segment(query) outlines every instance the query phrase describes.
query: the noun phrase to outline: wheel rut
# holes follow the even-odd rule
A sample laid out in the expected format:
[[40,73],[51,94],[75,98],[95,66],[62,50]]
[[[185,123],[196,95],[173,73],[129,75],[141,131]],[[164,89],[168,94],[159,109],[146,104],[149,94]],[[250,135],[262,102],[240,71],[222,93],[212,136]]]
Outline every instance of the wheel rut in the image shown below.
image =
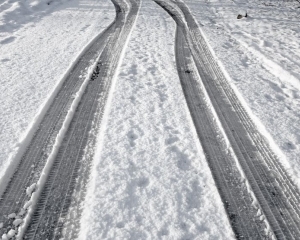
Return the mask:
[[[78,183],[77,179],[79,171],[85,175],[81,177],[81,187],[80,192],[84,192],[85,184],[89,175],[88,160],[91,161],[91,157],[83,160],[89,137],[96,137],[99,126],[103,116],[113,79],[123,48],[135,21],[139,7],[139,0],[113,0],[116,10],[116,17],[113,23],[95,39],[93,43],[79,59],[65,80],[34,135],[17,168],[0,199],[0,223],[4,224],[0,231],[0,236],[14,228],[18,234],[18,227],[14,225],[16,219],[28,218],[28,210],[24,206],[30,199],[27,189],[39,180],[60,130],[63,126],[66,117],[73,102],[74,96],[79,90],[84,81],[81,77],[94,62],[98,61],[94,73],[86,87],[68,128],[64,136],[44,187],[39,185],[42,190],[37,205],[31,209],[32,218],[28,223],[22,226],[23,232],[27,229],[23,239],[57,239],[61,237],[67,213],[70,205],[73,200],[72,194]],[[73,239],[76,235],[76,231],[67,236]],[[13,218],[8,216],[13,213],[17,214]],[[89,140],[90,144],[96,142]]]
[[157,0],[155,1],[171,15],[177,24],[176,45],[176,62],[185,97],[202,146],[226,210],[229,219],[237,239],[269,239],[273,238],[282,239],[300,239],[300,199],[299,190],[280,163],[278,157],[274,154],[265,138],[259,132],[225,77],[213,56],[196,22],[187,6],[181,1],[172,1]]

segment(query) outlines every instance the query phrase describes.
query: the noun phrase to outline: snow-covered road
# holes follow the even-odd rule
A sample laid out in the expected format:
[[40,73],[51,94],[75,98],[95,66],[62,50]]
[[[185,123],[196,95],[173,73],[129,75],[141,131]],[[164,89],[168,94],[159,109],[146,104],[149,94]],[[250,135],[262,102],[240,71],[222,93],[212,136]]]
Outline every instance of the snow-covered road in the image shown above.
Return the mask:
[[[112,1],[104,0],[75,0],[33,1],[5,0],[0,6],[0,101],[0,182],[0,231],[2,239],[21,238],[29,225],[25,237],[32,239],[46,238],[83,239],[226,239],[258,237],[294,238],[300,235],[299,191],[292,181],[299,185],[300,162],[299,131],[299,55],[297,37],[300,31],[295,22],[295,3],[282,3],[262,4],[256,1],[230,2],[224,0],[202,1],[185,0],[201,29],[196,25],[183,1],[156,0],[162,8],[152,1],[125,0]],[[247,13],[247,17],[237,20],[235,15]],[[97,95],[98,84],[105,86]],[[272,23],[276,23],[275,32]]]

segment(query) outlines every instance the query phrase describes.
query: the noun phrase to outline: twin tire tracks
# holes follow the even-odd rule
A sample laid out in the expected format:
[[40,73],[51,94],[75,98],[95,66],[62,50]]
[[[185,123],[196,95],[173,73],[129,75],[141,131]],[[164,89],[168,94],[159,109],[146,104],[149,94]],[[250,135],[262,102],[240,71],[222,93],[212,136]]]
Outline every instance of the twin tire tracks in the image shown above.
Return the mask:
[[282,166],[265,139],[259,132],[220,69],[210,51],[206,42],[201,33],[197,24],[187,6],[181,1],[172,1],[156,0],[156,2],[171,15],[177,24],[176,41],[176,62],[184,94],[199,138],[226,210],[230,222],[237,239],[300,239],[300,200],[299,189],[294,184]]
[[[299,192],[264,139],[258,131],[214,59],[196,23],[189,10],[183,2],[157,0],[156,2],[170,14],[177,24],[175,45],[177,67],[183,90],[194,124],[233,229],[237,239],[300,239],[300,203]],[[17,227],[12,226],[15,218],[7,218],[9,214],[16,213],[20,220],[27,210],[23,207],[30,198],[26,193],[25,189],[38,181],[69,110],[73,101],[73,96],[80,88],[84,81],[78,77],[82,74],[82,69],[86,69],[97,59],[97,66],[82,96],[57,152],[44,186],[38,186],[41,190],[39,200],[32,210],[30,220],[25,224],[24,239],[75,239],[79,228],[80,211],[79,202],[84,196],[85,188],[89,173],[89,164],[92,159],[87,153],[87,148],[95,145],[98,126],[102,119],[115,71],[119,61],[124,43],[128,37],[137,15],[139,4],[139,0],[115,0],[116,16],[115,21],[95,40],[93,45],[83,54],[65,81],[41,123],[0,200],[0,222],[4,224],[0,231],[0,236]],[[68,216],[70,208],[74,202],[73,213],[72,217]],[[78,193],[79,200],[73,198],[74,191]]]
[[[134,24],[140,4],[138,0],[113,0],[116,10],[116,17],[114,21],[94,42],[86,52],[82,55],[65,80],[61,88],[46,114],[21,160],[17,169],[12,177],[0,199],[0,223],[4,224],[0,231],[0,236],[12,230],[18,231],[17,226],[13,226],[15,219],[24,219],[23,214],[30,220],[23,222],[23,232],[17,234],[25,239],[61,239],[63,232],[64,220],[67,216],[69,207],[73,199],[72,194],[78,184],[82,188],[80,192],[84,192],[85,185],[89,174],[89,165],[92,157],[86,157],[85,147],[91,143],[90,136],[94,137],[92,143],[95,143],[99,124],[102,119],[115,72],[125,43]],[[75,95],[84,83],[81,77],[83,70],[91,66],[97,58],[98,61],[96,67],[77,106],[71,121],[56,154],[48,176],[43,186],[37,186],[41,189],[37,204],[28,212],[27,208],[30,198],[26,192],[26,188],[38,182],[50,155],[54,144],[71,106]],[[74,227],[69,229],[67,238],[71,239],[76,236],[78,228]],[[84,175],[78,179],[78,172]],[[13,213],[17,217],[7,217]],[[77,212],[78,217],[81,212]]]

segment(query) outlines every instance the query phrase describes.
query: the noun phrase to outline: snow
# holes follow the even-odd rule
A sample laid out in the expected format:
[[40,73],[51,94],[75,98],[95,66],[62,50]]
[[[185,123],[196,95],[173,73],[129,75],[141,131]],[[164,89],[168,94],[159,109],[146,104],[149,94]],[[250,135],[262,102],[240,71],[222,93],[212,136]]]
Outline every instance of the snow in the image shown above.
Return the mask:
[[[222,0],[198,1],[187,0],[186,2],[197,20],[216,57],[233,86],[237,90],[239,97],[244,104],[262,133],[268,140],[284,165],[300,187],[300,68],[300,41],[299,10],[297,1],[274,1],[266,2],[255,0],[234,1]],[[237,19],[237,15],[247,12],[248,18]]]
[[[25,206],[25,204],[23,208],[22,208],[18,214],[19,217],[22,217],[26,212],[25,208],[26,210],[28,207],[28,205],[26,209]],[[31,205],[29,203],[31,202],[29,201],[25,203],[27,204]]]
[[6,0],[0,6],[0,61],[1,65],[0,74],[1,83],[0,88],[0,113],[0,194],[6,184],[39,123],[69,70],[81,53],[92,40],[113,21],[115,14],[113,4],[107,0],[88,1],[76,0],[69,1],[59,0],[51,1],[49,6],[45,0],[32,1]]
[[168,14],[152,1],[143,1],[139,16],[128,45],[117,80],[115,89],[105,129],[99,136],[98,145],[81,221],[81,231],[78,239],[118,238],[123,239],[158,239],[162,238],[175,239],[234,239],[232,231],[193,126],[180,85],[176,70],[174,52],[175,24]]
[[2,236],[2,240],[8,240],[14,237],[16,233],[16,231],[12,229],[11,228],[7,234],[3,234]]
[[[111,97],[98,139],[97,150],[88,187],[81,223],[80,239],[118,238],[123,239],[158,239],[162,238],[175,239],[183,238],[196,239],[235,239],[194,128],[181,88],[176,69],[174,53],[175,24],[165,11],[149,0],[144,0],[138,19],[125,52]],[[299,6],[298,2],[246,0],[241,1],[217,0],[194,1],[186,0],[229,81],[262,132],[268,139],[283,164],[300,184],[300,47]],[[113,4],[108,0],[5,0],[0,3],[0,113],[0,195],[19,161],[35,130],[69,71],[83,51],[103,29],[113,21],[115,14]],[[8,217],[13,219],[16,228],[22,224],[17,237],[21,236],[29,220],[58,148],[92,71],[93,65],[87,75],[80,76],[86,79],[74,101],[54,146],[39,182],[27,188],[26,192],[31,198],[23,207],[18,214],[12,213]],[[11,228],[1,239],[11,239],[18,233]],[[237,14],[247,14],[247,18],[237,19]],[[28,212],[25,220],[19,219]]]
[[32,193],[36,188],[36,183],[34,183],[26,189],[26,194],[30,197]]
[[16,227],[20,225],[22,222],[23,224],[23,220],[21,219],[16,219],[15,221],[14,219],[13,225]]
[[13,238],[15,235],[16,231],[12,229],[7,233],[7,235],[8,239]]
[[28,201],[24,204],[23,209],[27,209],[32,205],[32,201],[30,200]]
[[9,219],[16,218],[16,214],[14,213],[12,213],[8,215],[8,217]]
[[[80,101],[90,80],[94,70],[97,64],[98,59],[93,65],[89,67],[88,72],[83,83],[78,91],[75,95],[72,103],[61,128],[56,138],[52,151],[49,156],[43,169],[40,177],[37,184],[33,184],[27,188],[26,193],[31,196],[31,199],[25,204],[24,209],[27,209],[28,213],[24,219],[24,223],[19,229],[17,238],[22,239],[26,229],[30,222],[33,213],[38,202],[44,186],[47,180],[48,176],[50,172],[56,156],[66,133]],[[31,195],[31,193],[35,188],[37,190]]]

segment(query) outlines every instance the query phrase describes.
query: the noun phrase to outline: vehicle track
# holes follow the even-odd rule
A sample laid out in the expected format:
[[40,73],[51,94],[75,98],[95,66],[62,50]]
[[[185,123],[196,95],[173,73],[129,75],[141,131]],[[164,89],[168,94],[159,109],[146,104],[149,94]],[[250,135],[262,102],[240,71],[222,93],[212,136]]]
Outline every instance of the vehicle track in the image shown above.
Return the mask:
[[[0,223],[3,222],[3,228],[0,229],[0,236],[13,228],[13,224],[14,219],[9,219],[7,216],[12,213],[18,214],[28,199],[26,192],[26,188],[37,182],[44,167],[47,159],[51,151],[57,135],[62,125],[73,100],[73,95],[78,91],[84,80],[79,77],[88,67],[92,65],[101,53],[100,60],[98,64],[97,72],[98,78],[93,75],[93,79],[88,86],[71,124],[70,129],[66,135],[66,139],[74,133],[77,137],[67,148],[70,153],[68,160],[74,155],[73,150],[77,153],[77,161],[81,156],[77,150],[82,150],[86,141],[87,135],[91,125],[91,121],[95,120],[92,114],[97,112],[98,121],[100,121],[103,113],[106,100],[113,75],[113,70],[116,66],[125,41],[133,24],[137,9],[138,3],[132,0],[132,5],[128,14],[126,16],[127,8],[127,4],[123,1],[113,1],[116,9],[116,17],[113,23],[102,33],[99,36],[84,54],[80,58],[71,71],[69,75],[65,80],[61,88],[41,123],[32,140],[21,160],[19,165],[1,197],[0,202]],[[59,180],[67,180],[72,179],[73,183],[76,176],[76,171],[79,165],[72,164],[75,168],[72,169],[73,173],[72,177],[69,175]],[[72,184],[66,184],[69,188],[65,189],[69,196],[72,191]],[[87,97],[91,93],[91,89],[98,89],[102,91]],[[68,140],[64,140],[61,149],[65,149]],[[82,145],[78,148],[70,145],[76,145],[78,141]],[[59,150],[58,158],[65,155],[61,154],[63,150]],[[64,204],[64,210],[67,209],[68,204]],[[56,163],[65,159],[60,158],[60,160],[56,159]],[[97,110],[99,106],[96,104],[101,105],[101,110]],[[74,126],[78,126],[78,130],[74,130]],[[80,111],[84,116],[78,116]],[[30,224],[31,230],[35,224]],[[43,197],[46,191],[44,191],[41,196]],[[54,164],[54,168],[57,168],[57,164]],[[82,106],[86,107],[84,112]],[[69,200],[67,196],[65,203]],[[61,197],[65,192],[61,192]],[[46,189],[49,187],[47,182]],[[51,171],[50,178],[53,174]],[[90,111],[86,110],[90,107]]]
[[64,82],[61,88],[39,126],[24,154],[21,159],[17,168],[6,187],[0,199],[0,220],[3,224],[3,228],[0,231],[0,236],[12,227],[13,219],[8,219],[7,215],[14,213],[18,214],[28,199],[26,192],[26,188],[37,182],[48,157],[51,151],[57,135],[62,126],[63,122],[72,103],[74,96],[82,84],[84,79],[78,76],[83,75],[86,70],[99,55],[108,39],[110,28],[109,26],[98,38],[92,46],[88,49],[86,53],[81,56],[71,71],[70,74]]
[[[197,24],[186,5],[180,1],[169,1],[157,0],[156,2],[166,10],[177,23],[176,50],[176,58],[178,69],[186,99],[200,140],[204,150],[215,180],[234,231],[238,239],[261,239],[263,235],[261,224],[254,215],[253,204],[237,191],[239,172],[230,170],[236,164],[225,151],[227,147],[221,145],[212,116],[209,119],[209,113],[205,106],[205,95],[201,94],[200,88],[191,71],[185,72],[188,66],[184,61],[193,59],[205,90],[221,124],[226,136],[229,141],[238,162],[249,183],[261,210],[271,228],[271,231],[277,239],[300,239],[300,199],[299,190],[295,185],[280,163],[278,158],[272,151],[266,140],[259,132],[220,69],[209,49],[201,33]],[[237,209],[248,209],[245,213]]]
[[60,239],[62,236],[62,230],[65,218],[72,199],[72,194],[79,167],[84,156],[84,149],[87,143],[90,131],[93,125],[94,115],[98,116],[97,121],[101,121],[114,75],[125,43],[133,26],[139,6],[139,2],[132,0],[127,2],[130,5],[128,10],[124,1],[115,2],[120,8],[116,13],[122,15],[119,20],[121,24],[115,24],[111,39],[104,49],[99,60],[99,72],[97,77],[88,86],[78,106],[69,128],[66,134],[56,158],[48,179],[42,193],[31,222],[25,235],[24,239]]
[[[177,28],[176,37],[176,61],[180,68],[178,72],[183,88],[184,94],[190,110],[201,143],[210,167],[217,182],[221,182],[223,186],[217,185],[222,199],[225,199],[225,207],[232,224],[234,231],[239,238],[243,237],[247,239],[252,237],[255,239],[261,239],[264,235],[265,224],[257,216],[257,208],[252,204],[253,200],[247,191],[246,185],[242,184],[243,180],[235,163],[234,155],[229,152],[225,142],[220,136],[222,135],[216,122],[211,120],[215,117],[207,100],[207,94],[203,86],[199,80],[196,67],[192,61],[192,56],[181,28]],[[250,218],[255,220],[246,225],[242,219],[251,217]],[[241,199],[233,197],[235,196],[241,196]]]

